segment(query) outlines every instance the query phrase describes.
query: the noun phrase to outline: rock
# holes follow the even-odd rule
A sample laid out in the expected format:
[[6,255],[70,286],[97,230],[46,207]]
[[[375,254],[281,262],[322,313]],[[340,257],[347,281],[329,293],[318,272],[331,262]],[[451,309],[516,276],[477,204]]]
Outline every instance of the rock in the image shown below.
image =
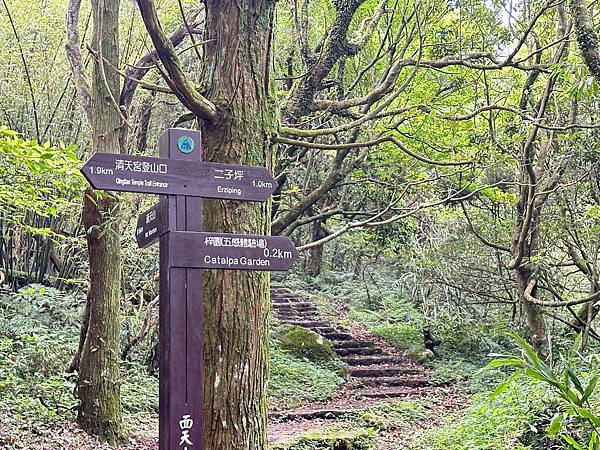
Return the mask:
[[296,356],[306,358],[311,361],[316,362],[336,361],[338,357],[330,341],[317,333],[313,331],[299,326],[291,325],[286,325],[280,332],[277,338],[280,348]]
[[435,354],[430,350],[425,348],[419,348],[409,351],[409,355],[416,359],[419,363],[424,363],[428,361],[430,361],[436,358]]

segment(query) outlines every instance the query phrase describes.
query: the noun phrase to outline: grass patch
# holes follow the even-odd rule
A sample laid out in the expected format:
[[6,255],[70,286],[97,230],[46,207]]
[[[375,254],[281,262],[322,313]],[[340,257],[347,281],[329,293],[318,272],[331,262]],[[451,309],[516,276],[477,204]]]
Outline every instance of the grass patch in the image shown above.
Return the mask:
[[397,401],[382,404],[369,408],[358,410],[346,417],[362,427],[366,427],[379,430],[386,430],[399,428],[405,423],[413,421],[428,420],[431,416],[431,411],[421,401]]
[[268,392],[271,406],[278,408],[292,408],[306,402],[327,400],[345,380],[337,374],[338,367],[334,364],[318,364],[305,359],[298,358],[283,351],[278,347],[273,345],[270,352],[270,370]]
[[307,432],[291,442],[273,446],[271,450],[369,450],[374,449],[377,441],[377,434],[374,430],[367,428],[348,428],[341,426],[337,426],[325,430],[313,431]]

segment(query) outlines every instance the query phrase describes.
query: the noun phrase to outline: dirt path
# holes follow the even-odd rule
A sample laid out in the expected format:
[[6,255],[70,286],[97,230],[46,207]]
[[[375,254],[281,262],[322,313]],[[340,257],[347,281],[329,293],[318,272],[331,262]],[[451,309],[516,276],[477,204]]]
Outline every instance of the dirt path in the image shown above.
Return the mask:
[[[432,386],[429,374],[430,370],[407,355],[406,351],[393,347],[372,335],[363,327],[358,324],[345,321],[350,324],[343,329],[332,325],[318,310],[313,303],[283,287],[273,287],[271,293],[273,313],[281,322],[309,328],[330,340],[336,352],[349,367],[349,379],[333,398],[326,402],[316,403],[290,410],[272,411],[269,415],[269,439],[272,444],[286,442],[293,439],[306,431],[327,428],[336,424],[339,418],[358,409],[368,408],[382,403],[397,400],[425,400],[433,406],[435,418],[442,418],[461,409],[466,402],[466,396],[450,386]],[[405,433],[435,425],[436,421],[429,420],[423,423],[413,422]],[[390,435],[383,437],[382,441],[393,442],[404,430],[398,430]],[[340,316],[344,314],[340,304]],[[383,449],[392,448],[384,445]]]

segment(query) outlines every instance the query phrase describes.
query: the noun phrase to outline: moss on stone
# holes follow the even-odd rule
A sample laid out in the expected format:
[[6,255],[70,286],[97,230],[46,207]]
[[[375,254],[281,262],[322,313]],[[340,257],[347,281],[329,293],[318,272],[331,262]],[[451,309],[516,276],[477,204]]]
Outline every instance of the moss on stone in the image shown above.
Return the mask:
[[435,359],[435,355],[431,350],[424,348],[414,348],[416,349],[412,349],[409,353],[410,356],[416,359],[419,363],[423,363]]
[[334,361],[338,358],[333,347],[331,342],[317,333],[309,329],[293,325],[287,325],[281,329],[277,338],[280,348],[296,356],[306,358],[311,361],[318,362]]

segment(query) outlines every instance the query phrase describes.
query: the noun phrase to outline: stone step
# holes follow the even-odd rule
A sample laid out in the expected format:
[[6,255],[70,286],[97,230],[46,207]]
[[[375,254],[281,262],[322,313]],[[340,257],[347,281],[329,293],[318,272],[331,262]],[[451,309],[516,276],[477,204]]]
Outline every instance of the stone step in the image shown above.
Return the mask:
[[281,308],[276,308],[272,309],[272,311],[277,314],[300,315],[304,316],[305,315],[319,315],[318,310],[317,312],[316,308],[312,309],[313,308],[309,309]]
[[405,361],[405,359],[397,356],[382,355],[378,356],[353,356],[355,355],[342,358],[345,363],[351,366],[365,366],[383,364],[395,364],[400,363]]
[[334,328],[330,326],[316,326],[312,327],[306,327],[322,335],[329,333],[332,333],[336,331],[335,328]]
[[282,287],[271,287],[270,291],[271,295],[291,295],[293,294],[288,288]]
[[284,422],[288,421],[301,420],[328,419],[337,418],[357,411],[353,409],[332,408],[330,409],[298,410],[298,411],[279,412],[269,413],[268,417],[271,420],[275,420],[279,422]]
[[284,321],[289,324],[312,329],[323,328],[327,328],[328,324],[322,321],[309,321],[289,320]]
[[288,323],[300,321],[305,321],[303,322],[310,321],[318,320],[321,318],[317,317],[287,317],[275,316],[280,322],[284,323]]
[[272,304],[273,307],[279,309],[285,309],[306,310],[314,310],[318,309],[311,303],[307,302],[285,303],[277,302]]
[[340,356],[355,355],[369,355],[382,354],[383,352],[382,348],[375,347],[369,348],[371,347],[353,347],[351,348],[341,348],[335,349],[336,353]]
[[352,340],[353,336],[347,333],[343,332],[333,332],[331,333],[324,333],[323,336],[330,340],[339,340],[337,341],[346,340]]
[[375,347],[375,343],[370,341],[343,340],[341,341],[332,341],[332,345],[336,348],[347,348],[368,347]]
[[310,313],[304,313],[306,314],[298,313],[276,313],[275,316],[277,317],[281,320],[320,320],[321,318],[318,314]]
[[293,304],[291,305],[302,303],[307,303],[312,304],[305,299],[301,297],[274,297],[276,298],[271,298],[271,302],[273,303],[282,304],[288,305],[289,304]]
[[414,368],[409,368],[398,366],[372,366],[367,368],[362,367],[358,368],[354,368],[350,370],[350,375],[353,377],[363,378],[364,377],[393,377],[403,375],[414,375],[423,374],[422,370]]
[[422,387],[429,386],[430,384],[429,380],[421,378],[388,377],[371,377],[367,378],[361,378],[360,383],[364,386],[370,387],[381,386],[391,386],[414,387]]
[[357,395],[367,398],[376,398],[380,399],[405,397],[411,394],[415,391],[409,388],[395,387],[393,388],[366,389],[365,389],[358,392]]

